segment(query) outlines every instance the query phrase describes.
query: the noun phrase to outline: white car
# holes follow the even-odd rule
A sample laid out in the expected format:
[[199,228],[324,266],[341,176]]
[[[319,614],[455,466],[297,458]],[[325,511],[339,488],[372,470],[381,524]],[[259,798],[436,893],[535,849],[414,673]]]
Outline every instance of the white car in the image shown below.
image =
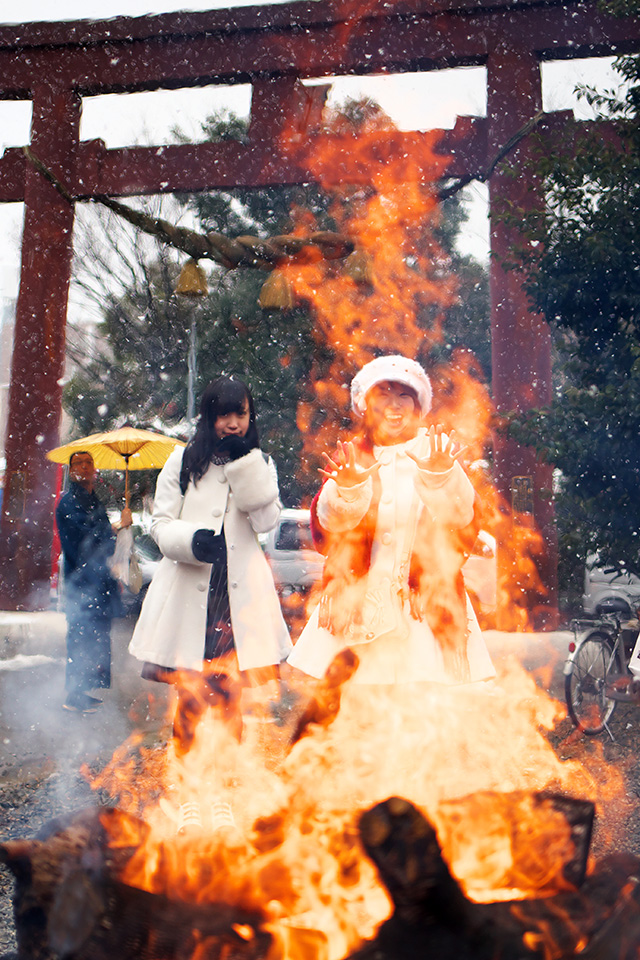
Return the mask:
[[264,550],[270,564],[277,590],[281,597],[287,597],[294,593],[305,595],[321,577],[325,558],[315,550],[310,529],[310,511],[306,509],[297,509],[283,508],[277,526],[262,539]]
[[632,615],[640,603],[640,578],[627,570],[622,566],[598,566],[598,558],[595,554],[589,556],[585,568],[583,602],[584,612],[589,615],[599,616],[605,606],[609,607],[613,606],[626,616]]
[[[324,557],[314,549],[310,528],[310,511],[305,509],[283,509],[277,527],[261,540],[272,570],[278,592],[284,602],[285,611],[295,598],[304,598],[322,575]],[[463,567],[465,585],[482,626],[489,626],[493,621],[496,605],[496,539],[485,531],[480,531],[471,553]]]

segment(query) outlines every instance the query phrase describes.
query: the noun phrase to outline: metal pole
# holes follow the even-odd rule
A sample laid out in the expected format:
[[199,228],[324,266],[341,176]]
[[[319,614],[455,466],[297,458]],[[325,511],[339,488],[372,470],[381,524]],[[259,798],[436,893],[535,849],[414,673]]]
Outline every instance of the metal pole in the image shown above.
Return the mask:
[[187,395],[187,419],[191,424],[195,418],[195,386],[197,374],[196,332],[196,319],[194,315],[191,320],[189,335],[188,368]]

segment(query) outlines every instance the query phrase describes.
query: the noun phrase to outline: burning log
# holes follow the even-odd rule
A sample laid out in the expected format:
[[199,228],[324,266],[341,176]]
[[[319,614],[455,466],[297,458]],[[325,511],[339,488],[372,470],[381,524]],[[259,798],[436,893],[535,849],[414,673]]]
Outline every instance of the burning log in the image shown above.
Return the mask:
[[[204,960],[263,960],[316,960],[329,956],[323,932],[286,923],[287,933],[274,937],[261,912],[221,903],[195,903],[131,887],[120,880],[126,864],[148,828],[134,817],[127,818],[126,845],[109,846],[110,820],[117,817],[121,828],[123,812],[106,808],[89,810],[53,822],[32,841],[11,841],[0,845],[0,859],[10,867],[16,879],[14,906],[20,960]],[[395,910],[373,938],[347,960],[413,960],[418,957],[442,960],[550,960],[636,960],[640,936],[640,860],[622,855],[602,861],[578,889],[563,879],[564,887],[548,897],[478,904],[466,897],[445,861],[435,829],[409,801],[393,797],[365,812],[359,820],[360,839],[391,897]],[[575,837],[585,838],[592,805],[564,798],[555,798]],[[569,864],[569,876],[580,877],[579,866]],[[555,802],[551,796],[540,795],[540,803]]]
[[[436,832],[417,809],[405,799],[392,798],[364,813],[359,824],[363,842],[396,906],[392,917],[382,925],[375,940],[351,956],[348,960],[411,960],[415,957],[436,957],[440,960],[520,960],[531,957],[591,960],[637,960],[640,924],[640,860],[626,856],[605,859],[579,889],[567,889],[545,898],[484,904],[474,903],[465,897],[443,859]],[[581,833],[578,823],[589,819],[587,804],[557,797],[559,808],[564,808],[574,829]],[[577,877],[581,872],[573,863],[567,871]]]
[[342,687],[354,674],[359,664],[359,659],[351,648],[346,648],[338,653],[330,665],[325,676],[317,684],[314,693],[303,706],[297,715],[295,726],[290,735],[290,745],[294,744],[306,734],[315,726],[328,727],[336,718],[340,708]]
[[[194,904],[134,888],[118,880],[118,876],[131,851],[111,848],[107,844],[109,816],[123,817],[120,811],[92,808],[70,817],[53,821],[32,841],[10,841],[0,845],[0,859],[9,866],[15,877],[14,912],[20,960],[113,960],[113,956],[127,960],[185,960],[197,955],[200,960],[255,960],[268,954],[272,937],[261,928],[262,916],[223,904]],[[145,826],[131,817],[131,842],[140,838]]]
[[[498,794],[494,791],[480,791],[468,797],[442,802],[438,810],[440,837],[449,863],[454,864],[458,859],[459,849],[466,861],[465,876],[468,881],[475,879],[474,888],[478,882],[470,863],[469,850],[475,845],[475,861],[486,859],[486,850],[499,862],[492,872],[485,863],[478,863],[476,873],[480,873],[485,886],[508,890],[520,890],[528,896],[554,894],[560,889],[580,887],[585,877],[595,810],[592,803],[552,793],[521,790]],[[506,863],[501,864],[495,852],[498,846],[507,847]],[[469,823],[474,823],[473,838],[480,838],[480,844],[469,840]]]
[[174,958],[188,960],[196,954],[203,960],[216,960],[221,957],[243,960],[266,957],[272,937],[258,928],[262,918],[224,905],[196,905],[174,900],[125,885],[110,877],[92,880],[83,870],[68,875],[56,894],[47,928],[49,944],[56,957],[72,957],[76,960],[111,960],[116,950],[120,957],[143,958],[147,960]]

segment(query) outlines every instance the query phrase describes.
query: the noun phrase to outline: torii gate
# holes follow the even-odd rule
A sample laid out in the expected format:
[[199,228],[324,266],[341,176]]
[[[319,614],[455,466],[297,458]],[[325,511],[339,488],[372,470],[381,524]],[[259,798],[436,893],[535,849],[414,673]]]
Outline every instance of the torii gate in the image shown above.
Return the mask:
[[[304,182],[309,175],[279,153],[278,138],[284,121],[308,111],[312,89],[303,90],[297,80],[341,75],[421,71],[472,65],[487,67],[488,117],[458,125],[449,138],[454,157],[451,176],[476,175],[542,106],[540,61],[640,52],[640,20],[605,16],[593,0],[481,0],[368,0],[360,10],[354,0],[321,1],[89,22],[31,24],[0,28],[0,99],[32,99],[31,150],[80,199]],[[10,149],[0,158],[0,202],[23,201],[25,208],[20,287],[17,304],[7,430],[5,494],[0,531],[0,606],[5,609],[40,609],[48,605],[55,467],[45,459],[45,451],[58,445],[68,289],[72,256],[73,208],[26,159],[21,149]],[[79,131],[82,96],[235,83],[252,83],[249,142],[107,149],[101,141],[80,142]],[[491,268],[493,395],[499,412],[547,405],[551,394],[550,338],[546,324],[530,312],[519,279],[500,264],[512,244],[513,234],[491,215]],[[533,486],[533,510],[546,546],[539,572],[549,594],[537,622],[553,624],[556,601],[556,546],[552,505],[543,493],[551,488],[551,467],[537,463],[534,453],[513,443],[497,442],[495,454],[500,492],[510,499],[520,477]],[[527,201],[527,185],[497,169],[490,181],[490,200]],[[546,116],[543,124],[551,135],[574,122],[566,114]],[[509,155],[512,171],[527,145]]]

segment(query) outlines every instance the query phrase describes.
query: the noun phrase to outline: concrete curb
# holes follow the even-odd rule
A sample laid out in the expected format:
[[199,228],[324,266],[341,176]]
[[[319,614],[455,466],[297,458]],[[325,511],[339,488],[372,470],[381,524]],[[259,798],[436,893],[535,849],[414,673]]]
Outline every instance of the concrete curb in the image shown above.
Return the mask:
[[[39,654],[56,656],[65,655],[66,621],[64,613],[56,611],[28,612],[0,611],[0,660],[10,659],[20,654],[27,656]],[[545,633],[510,633],[494,630],[486,630],[483,635],[492,658],[498,660],[511,654],[515,655],[527,666],[539,665],[554,656],[566,656],[568,642],[572,635],[567,629]]]
[[66,621],[64,614],[56,611],[28,612],[0,611],[0,660],[10,660],[18,655],[29,656],[41,654],[49,656],[63,656],[65,651]]

